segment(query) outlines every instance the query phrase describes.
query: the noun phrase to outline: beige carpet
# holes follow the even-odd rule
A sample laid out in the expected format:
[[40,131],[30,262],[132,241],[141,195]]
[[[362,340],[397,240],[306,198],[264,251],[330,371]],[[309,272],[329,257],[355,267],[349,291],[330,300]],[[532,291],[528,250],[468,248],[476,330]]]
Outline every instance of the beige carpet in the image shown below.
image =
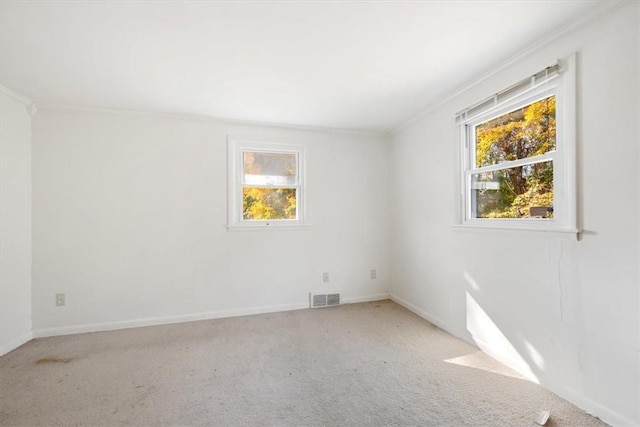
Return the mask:
[[309,425],[346,426],[415,425],[424,426],[533,426],[536,412],[542,408],[552,411],[548,426],[596,426],[605,425],[559,397],[523,379],[499,363],[392,302],[378,302],[269,314],[35,340],[0,358],[0,425],[124,425],[304,426]]

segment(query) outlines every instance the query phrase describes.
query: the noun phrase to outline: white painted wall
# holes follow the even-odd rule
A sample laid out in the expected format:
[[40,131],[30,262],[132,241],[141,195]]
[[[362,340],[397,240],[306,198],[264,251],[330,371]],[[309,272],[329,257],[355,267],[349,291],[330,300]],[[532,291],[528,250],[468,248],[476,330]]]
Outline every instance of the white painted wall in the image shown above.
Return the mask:
[[[637,8],[637,22],[636,26],[637,32],[637,47],[638,53],[636,57],[637,88],[640,92],[640,29],[637,28],[640,27],[640,4]],[[640,251],[639,249],[637,260],[638,288],[639,289],[638,296],[638,305],[637,320],[638,328],[637,332],[638,336],[638,342],[640,342]],[[637,127],[638,143],[640,146],[640,96],[636,97],[637,109]],[[638,173],[638,197],[637,199],[638,209],[640,212],[640,173]],[[640,368],[639,368],[636,373],[638,388],[640,390]],[[640,350],[636,353],[637,365],[640,367]],[[638,165],[640,165],[640,149],[638,149]],[[640,227],[638,227],[638,240],[640,243]],[[640,402],[640,397],[638,399]]]
[[[630,125],[639,119],[640,4],[634,1],[604,19],[569,34],[529,54],[395,134],[391,147],[379,136],[297,130],[152,115],[44,109],[35,117],[33,131],[33,291],[30,305],[29,117],[20,103],[2,93],[2,266],[0,346],[5,351],[31,338],[31,307],[34,313],[33,328],[37,336],[304,307],[309,290],[341,290],[346,300],[378,298],[391,289],[396,299],[451,332],[470,341],[606,421],[622,424],[639,423],[639,307],[640,173],[639,126]],[[579,52],[579,186],[580,220],[586,232],[580,242],[571,236],[525,232],[461,231],[450,227],[456,219],[457,165],[457,133],[452,118],[456,111],[575,51]],[[305,144],[307,152],[310,231],[226,231],[226,136],[230,134]],[[54,307],[54,293],[66,293],[67,306]],[[329,287],[321,282],[323,270],[332,274]],[[378,280],[369,280],[369,269],[378,269]]]
[[[386,295],[388,279],[388,142],[380,136],[253,126],[185,118],[131,113],[75,111],[43,108],[34,119],[33,150],[33,292],[34,332],[36,336],[307,307],[309,290],[340,290],[345,301],[382,298]],[[312,229],[296,231],[227,231],[227,134],[306,146],[307,212]],[[54,294],[66,293],[66,307],[55,307]],[[323,271],[330,272],[330,284],[322,284]],[[371,268],[379,270],[377,280],[370,280]]]
[[29,101],[0,87],[0,311],[0,356],[32,339],[31,330],[31,117],[27,111]]
[[[525,373],[547,387],[608,422],[621,425],[640,424],[639,313],[639,232],[640,214],[638,100],[640,93],[638,74],[640,47],[638,34],[640,2],[631,2],[610,14],[536,49],[395,133],[391,147],[391,204],[394,208],[391,230],[391,260],[392,294],[399,301],[454,334],[474,342],[488,353]],[[578,165],[580,222],[585,231],[580,242],[575,236],[519,231],[454,230],[458,199],[458,134],[454,122],[454,113],[577,50],[578,54]]]

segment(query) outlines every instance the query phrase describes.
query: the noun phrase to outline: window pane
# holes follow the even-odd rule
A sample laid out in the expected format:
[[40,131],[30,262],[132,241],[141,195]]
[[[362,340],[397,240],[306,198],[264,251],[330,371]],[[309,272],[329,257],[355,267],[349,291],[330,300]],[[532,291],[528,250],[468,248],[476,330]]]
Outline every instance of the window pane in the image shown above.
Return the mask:
[[245,151],[243,154],[243,183],[251,185],[297,185],[296,153],[281,153],[249,152]]
[[253,187],[243,187],[243,220],[284,220],[297,219],[297,192],[295,188],[275,188]]
[[476,126],[475,131],[476,138],[475,149],[476,167],[480,167],[544,154],[556,149],[556,120],[555,116],[556,108],[555,96],[549,97]]
[[554,201],[553,186],[553,165],[551,161],[495,171],[471,175],[471,214],[473,218],[553,218],[553,205]]

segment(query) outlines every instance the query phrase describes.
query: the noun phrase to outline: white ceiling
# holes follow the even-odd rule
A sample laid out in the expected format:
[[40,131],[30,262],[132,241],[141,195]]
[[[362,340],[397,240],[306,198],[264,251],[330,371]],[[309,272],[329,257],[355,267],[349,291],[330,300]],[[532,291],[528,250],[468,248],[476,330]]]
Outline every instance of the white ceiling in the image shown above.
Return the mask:
[[39,103],[192,114],[241,120],[387,132],[527,46],[603,5],[607,0],[505,1],[347,1],[341,2],[265,1],[255,2],[155,1],[2,1],[0,5],[0,84]]

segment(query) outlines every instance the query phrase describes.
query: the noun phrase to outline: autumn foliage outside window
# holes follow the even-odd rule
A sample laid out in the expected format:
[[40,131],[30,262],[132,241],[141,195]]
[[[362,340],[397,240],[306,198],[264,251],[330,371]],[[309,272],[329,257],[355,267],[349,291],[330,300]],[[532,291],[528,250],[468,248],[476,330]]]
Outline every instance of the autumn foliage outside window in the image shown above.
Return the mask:
[[296,220],[298,216],[298,198],[299,194],[298,187],[299,182],[298,175],[298,153],[251,151],[242,151],[242,218],[249,221],[264,220]]
[[487,97],[457,112],[455,118],[460,138],[460,223],[455,225],[467,228],[579,233],[577,209],[576,138],[576,94],[577,90],[576,69],[576,55],[572,54],[496,92],[489,93]]
[[556,150],[556,96],[549,96],[543,99],[479,124],[472,128],[474,148],[472,152],[474,169],[470,175],[471,195],[471,215],[475,218],[553,218],[554,192],[554,177],[552,153]]

